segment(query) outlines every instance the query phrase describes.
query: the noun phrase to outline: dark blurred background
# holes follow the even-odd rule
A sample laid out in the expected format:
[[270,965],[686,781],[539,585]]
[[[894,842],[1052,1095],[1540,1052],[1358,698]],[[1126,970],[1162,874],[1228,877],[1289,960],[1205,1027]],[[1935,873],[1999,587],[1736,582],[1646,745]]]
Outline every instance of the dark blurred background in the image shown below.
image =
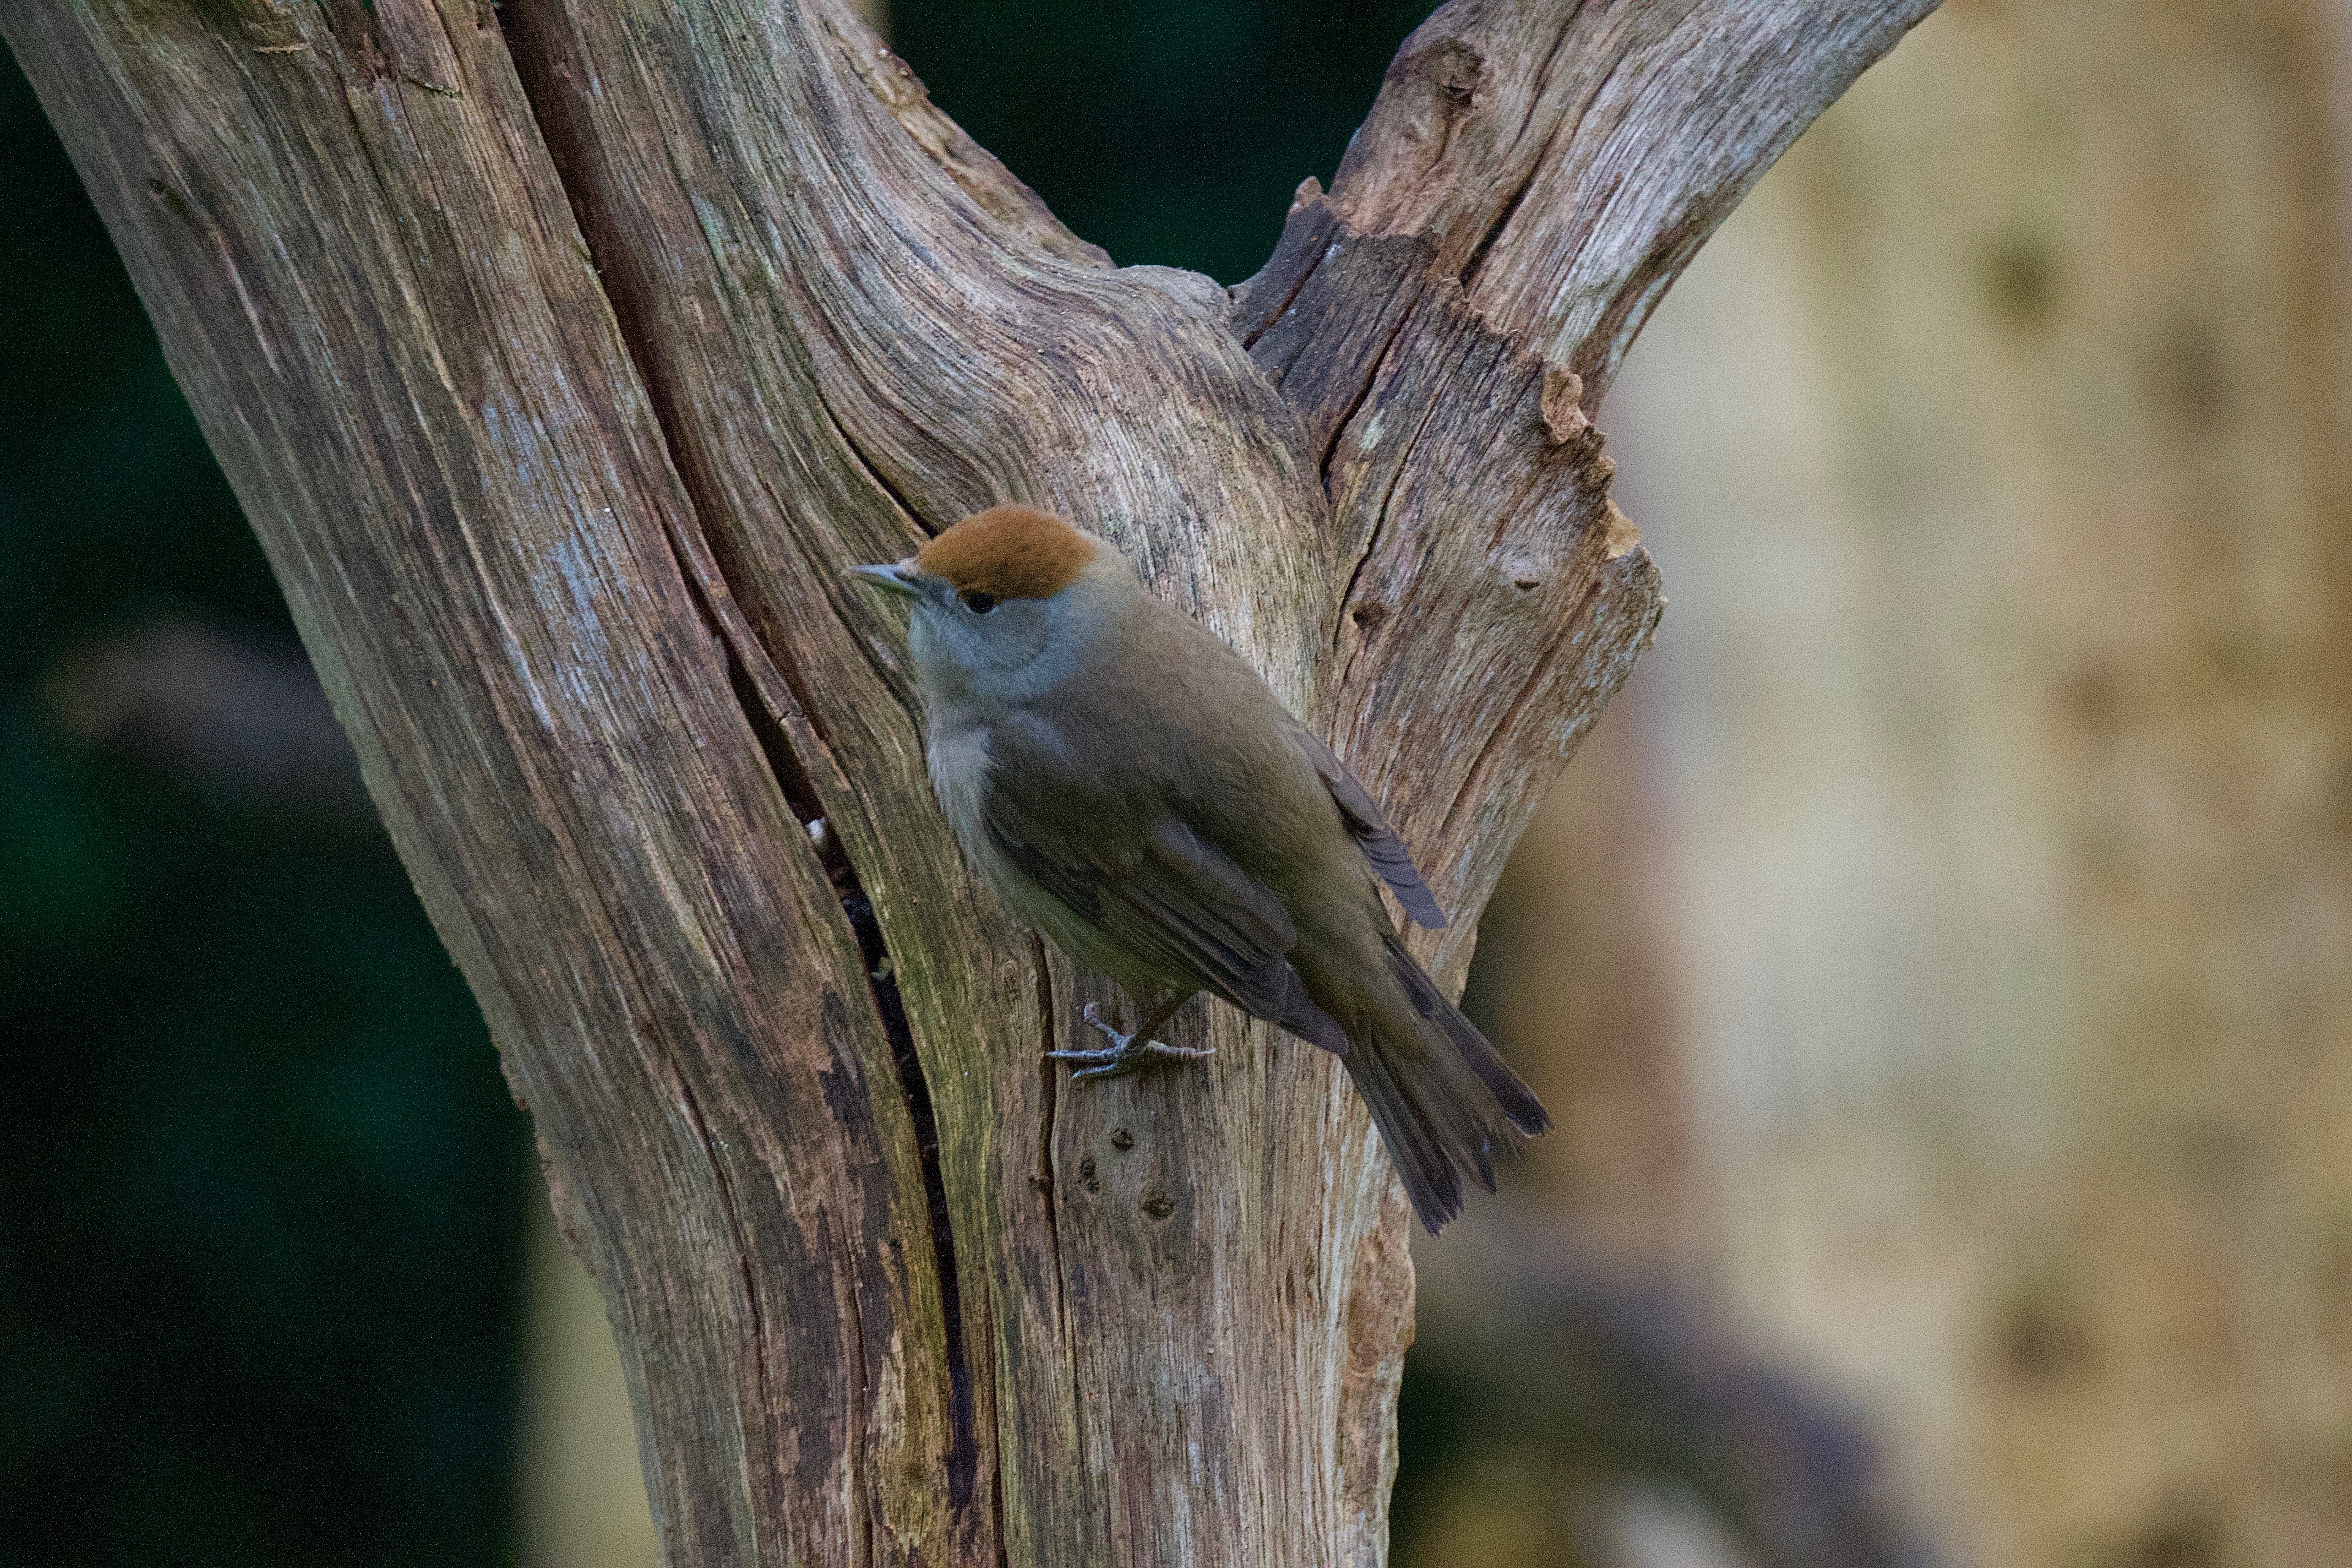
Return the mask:
[[[1658,310],[1603,411],[1625,510],[1647,530],[1674,600],[1660,638],[1555,790],[1487,912],[1467,1002],[1553,1108],[1560,1127],[1437,1245],[1415,1244],[1423,1310],[1402,1401],[1395,1568],[2341,1568],[2352,1560],[2352,358],[2344,192],[2352,136],[2352,5],[2335,0],[1949,0],[1768,174]],[[480,1022],[375,824],[255,545],[175,394],[114,257],[21,80],[0,93],[0,1564],[463,1564],[642,1568],[652,1551],[616,1356],[585,1274],[564,1255]],[[895,0],[894,40],[949,112],[1113,257],[1243,278],[1265,256],[1299,179],[1329,176],[1419,5],[1312,0]]]
[[113,249],[14,63],[0,56],[0,1561],[15,1564],[485,1563],[509,1553],[519,1234],[530,1162],[476,1008],[429,927],[337,741],[265,561],[182,401]]

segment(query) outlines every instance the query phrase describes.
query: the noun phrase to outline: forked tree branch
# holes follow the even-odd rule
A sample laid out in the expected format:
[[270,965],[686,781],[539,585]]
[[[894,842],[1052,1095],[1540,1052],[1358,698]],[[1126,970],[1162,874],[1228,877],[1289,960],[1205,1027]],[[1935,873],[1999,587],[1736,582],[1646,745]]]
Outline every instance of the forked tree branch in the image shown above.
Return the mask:
[[1328,197],[1305,196],[1265,271],[1235,291],[1166,268],[1113,268],[949,122],[842,0],[0,0],[0,17],[127,258],[178,376],[265,543],[420,893],[474,987],[540,1134],[561,1211],[613,1309],[671,1563],[1310,1563],[1380,1560],[1412,1278],[1390,1169],[1332,1061],[1205,1006],[1177,1031],[1219,1047],[1216,1069],[1063,1093],[1040,1057],[1096,987],[1022,932],[970,880],[929,798],[898,631],[840,576],[987,504],[1023,500],[1107,532],[1257,663],[1387,796],[1457,922],[1430,958],[1457,973],[1501,856],[1656,622],[1657,576],[1614,508],[1588,410],[1644,311],[1749,180],[1933,0],[1700,0],[1450,5],[1410,40]]

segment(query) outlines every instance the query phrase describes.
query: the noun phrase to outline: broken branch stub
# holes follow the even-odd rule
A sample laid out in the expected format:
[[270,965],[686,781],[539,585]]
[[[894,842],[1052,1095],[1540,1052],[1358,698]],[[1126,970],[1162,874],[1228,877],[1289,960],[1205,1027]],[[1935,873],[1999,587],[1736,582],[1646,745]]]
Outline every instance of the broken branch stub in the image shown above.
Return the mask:
[[1656,621],[1657,575],[1612,506],[1590,409],[1642,314],[1748,180],[1927,4],[1453,5],[1410,40],[1329,195],[1301,200],[1266,270],[1231,293],[1192,273],[1110,266],[950,122],[843,1],[380,0],[372,7],[236,0],[0,0],[0,24],[61,129],[272,562],[427,907],[479,997],[623,1343],[656,1511],[672,1563],[1376,1563],[1383,1553],[1395,1382],[1410,1322],[1411,1272],[1390,1168],[1331,1060],[1205,1005],[1178,1021],[1176,1041],[1219,1047],[1216,1070],[1066,1090],[1041,1059],[1100,990],[1025,935],[971,882],[929,800],[898,626],[840,574],[996,501],[1042,504],[1106,533],[1252,658],[1387,797],[1456,923],[1430,956],[1457,971],[1503,852]]

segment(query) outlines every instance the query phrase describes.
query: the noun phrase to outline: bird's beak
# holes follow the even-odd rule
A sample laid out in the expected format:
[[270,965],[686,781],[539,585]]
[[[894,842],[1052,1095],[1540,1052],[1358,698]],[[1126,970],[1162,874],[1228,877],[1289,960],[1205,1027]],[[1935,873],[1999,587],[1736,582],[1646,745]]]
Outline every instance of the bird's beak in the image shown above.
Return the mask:
[[890,593],[910,598],[922,598],[921,590],[912,579],[916,564],[911,557],[895,563],[857,565],[848,569],[848,574],[864,579]]

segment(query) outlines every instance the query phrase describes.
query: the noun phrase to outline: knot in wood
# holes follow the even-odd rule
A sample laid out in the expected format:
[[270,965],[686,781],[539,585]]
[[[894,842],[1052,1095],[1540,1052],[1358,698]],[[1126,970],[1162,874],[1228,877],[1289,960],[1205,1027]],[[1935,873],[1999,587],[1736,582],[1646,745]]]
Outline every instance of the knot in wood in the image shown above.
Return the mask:
[[1436,91],[1444,112],[1457,113],[1472,108],[1485,70],[1484,58],[1476,48],[1457,37],[1441,40],[1420,51],[1404,63],[1407,71],[1427,81]]

